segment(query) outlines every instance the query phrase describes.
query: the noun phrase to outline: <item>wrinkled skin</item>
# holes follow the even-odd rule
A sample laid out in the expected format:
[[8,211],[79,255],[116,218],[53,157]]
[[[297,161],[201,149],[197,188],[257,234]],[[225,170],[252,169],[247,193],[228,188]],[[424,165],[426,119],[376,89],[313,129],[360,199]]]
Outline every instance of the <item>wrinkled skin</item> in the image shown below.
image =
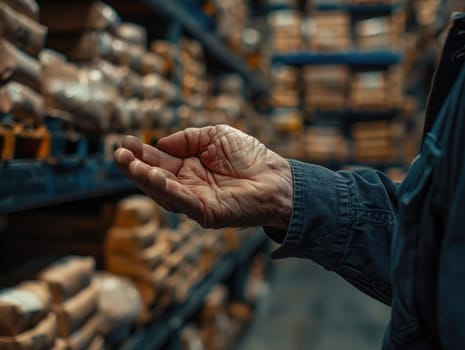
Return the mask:
[[206,227],[216,228],[230,226],[252,226],[261,225],[285,230],[289,221],[292,203],[292,178],[289,162],[267,148],[256,139],[240,131],[225,125],[200,128],[189,128],[160,139],[156,148],[142,143],[135,137],[129,135],[123,139],[121,147],[115,153],[115,160],[122,172],[133,181],[142,190],[167,210],[183,213]]

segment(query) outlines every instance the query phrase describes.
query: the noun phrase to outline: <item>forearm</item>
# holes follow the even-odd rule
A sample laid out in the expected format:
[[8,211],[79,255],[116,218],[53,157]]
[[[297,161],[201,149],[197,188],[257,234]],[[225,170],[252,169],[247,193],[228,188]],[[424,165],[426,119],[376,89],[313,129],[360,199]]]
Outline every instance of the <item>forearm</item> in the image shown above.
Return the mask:
[[275,230],[266,230],[272,238],[284,244],[272,255],[276,258],[293,257],[309,258],[328,269],[333,270],[365,292],[388,304],[390,300],[389,254],[391,238],[396,222],[396,186],[384,175],[376,171],[353,172],[334,172],[321,167],[291,160],[293,180],[293,206],[289,227],[279,235]]

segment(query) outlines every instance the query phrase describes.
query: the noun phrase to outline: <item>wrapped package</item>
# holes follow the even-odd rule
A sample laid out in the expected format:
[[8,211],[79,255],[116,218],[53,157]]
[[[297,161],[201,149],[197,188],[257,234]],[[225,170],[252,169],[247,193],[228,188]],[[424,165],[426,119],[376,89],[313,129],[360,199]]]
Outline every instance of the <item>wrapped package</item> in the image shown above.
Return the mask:
[[156,234],[159,226],[154,220],[139,227],[131,228],[112,227],[108,232],[105,241],[105,250],[107,254],[112,253],[137,255],[142,250],[152,245],[155,241]]
[[114,37],[110,34],[106,32],[92,31],[66,34],[58,33],[54,33],[50,35],[47,41],[49,47],[65,54],[72,60],[79,61],[89,61],[101,58],[106,59],[113,63],[120,65],[128,65],[130,61],[129,48],[127,43]]
[[143,111],[144,117],[144,126],[147,128],[167,128],[175,126],[177,121],[177,115],[176,110],[172,107],[166,105],[162,100],[154,99],[149,100],[143,100],[141,106]]
[[31,120],[35,124],[41,123],[43,119],[45,110],[43,97],[35,92],[31,89],[14,81],[13,80],[0,88],[0,113],[10,113],[18,120]]
[[45,27],[25,16],[15,11],[3,2],[0,2],[0,36],[6,39],[21,49],[22,49],[31,55],[36,57],[44,46],[45,38],[47,31],[46,27]]
[[138,46],[142,48],[147,48],[147,33],[146,29],[142,26],[135,24],[136,23],[122,22],[116,29],[116,36],[121,39],[127,42]]
[[168,303],[171,302],[174,296],[173,291],[169,289],[168,282],[170,274],[170,270],[163,265],[156,268],[150,275],[144,276],[130,276],[133,282],[136,286],[140,293],[144,302],[144,305],[149,306],[153,305],[154,302],[161,302],[162,297],[166,299],[162,301]]
[[117,87],[120,93],[124,97],[143,97],[143,89],[141,79],[132,71],[128,67],[120,66],[116,66],[109,62],[104,60],[98,60],[94,65],[95,69],[96,69],[102,73],[107,82],[115,87]]
[[91,318],[86,321],[80,329],[76,331],[68,338],[64,340],[66,344],[65,349],[70,350],[89,350],[90,346],[94,340],[97,336],[102,323],[103,319],[100,314],[94,314]]
[[[86,350],[104,350],[105,348],[105,343],[104,338],[100,336],[96,336],[91,342]],[[66,339],[58,339],[55,343],[55,344],[52,350],[71,350],[71,348]]]
[[111,129],[118,131],[127,132],[130,130],[137,130],[142,128],[144,121],[144,112],[141,106],[141,102],[139,99],[135,98],[128,99],[118,98],[116,103],[116,107],[110,121]]
[[47,286],[44,282],[32,281],[22,283],[13,288],[10,288],[0,291],[0,336],[14,336],[36,325],[51,309],[51,297]]
[[68,337],[82,325],[86,319],[96,311],[97,307],[99,290],[97,284],[94,282],[82,290],[77,294],[68,300],[61,304],[54,305],[54,311],[57,315],[58,327],[58,336],[64,338]]
[[6,3],[11,8],[15,11],[19,12],[19,13],[28,17],[33,20],[38,21],[39,19],[39,7],[36,1],[34,0],[1,0],[0,3]]
[[89,285],[93,274],[95,270],[95,258],[89,257],[69,256],[60,259],[40,272],[38,277],[39,279],[47,282],[52,295],[52,299],[54,303],[61,303],[75,295],[81,290]]
[[147,52],[143,49],[137,46],[131,45],[128,46],[129,60],[129,65],[132,69],[138,73],[142,74],[146,74],[157,73],[161,74],[165,73],[165,64],[162,58],[151,52]]
[[43,3],[41,9],[41,19],[43,23],[49,27],[50,31],[57,32],[75,32],[87,30],[107,30],[111,29],[116,30],[121,21],[118,15],[114,9],[108,5],[100,1],[63,1],[52,3]]
[[137,275],[141,276],[149,273],[162,263],[165,257],[167,257],[171,249],[170,243],[165,241],[154,243],[151,247],[144,249],[137,255],[107,254],[106,259],[106,268],[115,273],[128,276],[133,275]]
[[104,350],[105,348],[105,343],[104,338],[100,336],[96,336],[92,341],[89,346],[87,350]]
[[73,123],[84,131],[97,132],[102,132],[107,130],[109,126],[109,121],[115,109],[116,90],[108,84],[100,84],[89,81],[85,73],[80,71],[76,66],[69,63],[60,61],[59,56],[50,55],[45,57],[41,57],[44,77],[43,90],[45,97],[45,103],[48,108],[63,110],[69,112],[73,117]]
[[40,63],[35,59],[19,50],[10,43],[4,39],[0,39],[0,78],[2,82],[13,80],[25,85],[39,92],[41,91],[42,79],[42,73]]
[[159,218],[158,207],[152,199],[146,196],[140,195],[133,195],[118,202],[117,210],[115,216],[114,225],[119,227],[134,228],[148,223],[152,221],[158,221]]
[[175,85],[156,74],[150,74],[143,77],[142,83],[144,91],[144,98],[151,99],[160,97],[169,102],[175,101],[179,96],[179,89]]
[[171,43],[167,41],[162,41],[158,40],[151,43],[150,47],[152,52],[156,53],[160,57],[162,57],[165,63],[165,71],[170,73],[174,71],[176,64],[179,60],[179,51],[175,44]]
[[47,317],[41,321],[34,327],[18,335],[9,337],[0,337],[0,349],[5,350],[48,350],[52,348],[56,339],[56,317],[53,313],[49,313]]
[[181,50],[186,53],[191,57],[196,60],[200,61],[204,60],[204,51],[202,45],[196,40],[183,39],[181,43]]
[[103,319],[101,324],[100,333],[107,334],[121,326],[128,325],[135,323],[142,311],[143,306],[141,297],[138,291],[132,283],[127,279],[107,273],[102,272],[95,275],[95,281],[98,287],[99,293],[98,304],[99,312]]

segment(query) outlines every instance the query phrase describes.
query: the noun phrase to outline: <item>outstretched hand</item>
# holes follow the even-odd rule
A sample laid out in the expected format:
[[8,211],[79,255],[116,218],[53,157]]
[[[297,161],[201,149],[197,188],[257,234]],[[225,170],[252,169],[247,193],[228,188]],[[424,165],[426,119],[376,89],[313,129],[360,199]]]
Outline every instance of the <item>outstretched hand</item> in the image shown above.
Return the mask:
[[285,159],[268,149],[256,139],[240,131],[225,125],[200,128],[189,128],[160,139],[156,148],[140,142],[137,138],[130,136],[124,137],[121,147],[115,153],[115,159],[118,166],[127,177],[134,181],[137,186],[167,210],[182,213],[199,222],[202,226],[216,228],[228,226],[253,226],[260,225],[285,229],[288,225],[292,204],[292,176],[289,163]]

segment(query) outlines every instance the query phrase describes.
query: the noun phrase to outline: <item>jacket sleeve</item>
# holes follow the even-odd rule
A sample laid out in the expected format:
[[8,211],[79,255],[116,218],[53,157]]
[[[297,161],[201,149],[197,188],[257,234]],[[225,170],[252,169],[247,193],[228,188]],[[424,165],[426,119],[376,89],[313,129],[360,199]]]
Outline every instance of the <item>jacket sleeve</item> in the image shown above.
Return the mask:
[[311,259],[325,268],[335,272],[367,294],[387,304],[391,304],[392,294],[390,280],[390,247],[397,216],[397,186],[384,174],[376,170],[343,171],[335,172],[319,166],[290,160],[293,175],[294,191],[293,206],[290,224],[286,232],[277,232],[265,228],[266,234],[282,245],[272,254],[273,258],[297,257]]
[[[440,252],[440,259],[438,273],[437,304],[438,315],[437,319],[440,333],[440,344],[442,349],[465,349],[465,334],[464,330],[465,314],[465,305],[464,301],[465,289],[465,233],[464,229],[465,225],[465,155],[459,152],[455,152],[463,158],[462,160],[458,159],[455,163],[461,170],[455,181],[450,181],[456,185],[452,189],[452,193],[449,204],[449,208],[445,215],[445,229],[443,233],[442,244]],[[464,141],[459,149],[464,150]]]

